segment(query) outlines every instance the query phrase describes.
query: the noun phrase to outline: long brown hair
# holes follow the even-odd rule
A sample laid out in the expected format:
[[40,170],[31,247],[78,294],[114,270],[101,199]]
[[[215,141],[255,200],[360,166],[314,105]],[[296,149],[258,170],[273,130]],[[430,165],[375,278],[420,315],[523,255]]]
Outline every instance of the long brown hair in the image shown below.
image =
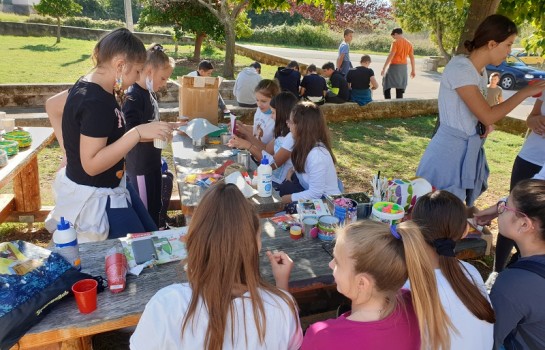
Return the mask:
[[105,63],[113,59],[117,55],[125,55],[126,60],[128,65],[132,64],[143,63],[146,61],[146,50],[142,41],[126,28],[119,28],[107,33],[101,37],[95,46],[94,49],[92,58],[95,64],[95,67],[99,67]]
[[288,126],[286,122],[290,118],[291,111],[297,102],[297,97],[292,93],[288,91],[283,91],[278,94],[271,99],[270,103],[270,107],[276,109],[276,114],[274,132],[274,137],[286,136],[290,131]]
[[[446,239],[455,242],[461,239],[467,228],[467,214],[465,205],[459,198],[447,191],[435,191],[419,198],[412,211],[412,219],[419,227],[427,243],[433,247],[435,242]],[[476,318],[491,323],[495,323],[495,315],[491,305],[476,285],[475,281],[471,280],[471,276],[468,272],[464,273],[465,268],[455,257],[438,254],[440,270],[451,286],[457,296]]]
[[528,216],[532,220],[536,222],[540,233],[541,240],[545,241],[545,181],[536,179],[527,179],[522,181],[521,181],[515,186],[511,192],[511,197],[514,202],[517,209]]
[[378,291],[387,295],[391,301],[395,301],[399,291],[409,277],[411,284],[411,293],[413,306],[418,319],[422,349],[450,349],[450,340],[449,329],[452,325],[441,304],[437,289],[434,273],[425,251],[425,243],[417,226],[411,222],[405,222],[398,225],[395,232],[399,235],[400,239],[396,238],[387,224],[369,220],[365,220],[346,226],[337,233],[344,236],[351,253],[351,257],[355,262],[354,269],[356,273],[368,273],[375,279],[376,287]]
[[502,15],[497,14],[493,14],[484,19],[479,25],[475,32],[473,40],[466,40],[464,43],[464,47],[470,52],[483,46],[487,45],[490,40],[497,42],[495,43],[500,43],[504,41],[513,34],[517,34],[518,30],[516,24],[508,18]]
[[294,147],[291,154],[291,158],[295,171],[301,173],[305,173],[305,165],[307,157],[310,152],[314,147],[323,145],[329,152],[335,164],[337,162],[332,150],[330,133],[325,119],[319,107],[315,104],[311,102],[299,102],[292,110],[290,118],[295,125],[296,131]]
[[234,299],[242,296],[232,292],[242,287],[249,292],[253,313],[253,317],[261,343],[264,342],[267,321],[263,303],[258,288],[279,297],[291,307],[294,317],[297,318],[296,306],[293,300],[286,294],[262,279],[259,270],[259,256],[257,236],[260,228],[259,219],[253,207],[236,186],[220,182],[211,187],[205,194],[195,211],[189,226],[187,245],[188,256],[184,262],[187,266],[187,277],[192,290],[191,300],[182,325],[182,334],[196,316],[198,303],[201,299],[209,313],[209,322],[205,340],[206,349],[213,350],[223,349],[225,331],[229,315],[232,326],[231,341],[234,342],[234,320],[236,313],[234,306]]

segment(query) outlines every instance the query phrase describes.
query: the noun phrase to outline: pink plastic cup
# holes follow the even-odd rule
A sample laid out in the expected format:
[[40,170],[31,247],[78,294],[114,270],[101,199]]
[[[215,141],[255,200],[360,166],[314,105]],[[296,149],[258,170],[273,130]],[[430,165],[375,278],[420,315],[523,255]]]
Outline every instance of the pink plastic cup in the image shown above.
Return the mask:
[[106,257],[105,264],[105,269],[109,288],[111,293],[117,293],[121,292],[125,289],[126,283],[126,274],[128,270],[127,261],[125,255],[121,253],[116,253],[110,255]]
[[[542,81],[542,79],[535,79],[530,81],[529,80],[528,84],[531,85],[536,83]],[[540,92],[537,94],[532,96],[532,97],[537,98],[541,96],[542,94],[542,92]]]
[[74,294],[78,308],[81,313],[86,314],[93,312],[97,307],[97,288],[98,284],[96,280],[92,279],[84,279],[77,282],[72,286],[72,290]]

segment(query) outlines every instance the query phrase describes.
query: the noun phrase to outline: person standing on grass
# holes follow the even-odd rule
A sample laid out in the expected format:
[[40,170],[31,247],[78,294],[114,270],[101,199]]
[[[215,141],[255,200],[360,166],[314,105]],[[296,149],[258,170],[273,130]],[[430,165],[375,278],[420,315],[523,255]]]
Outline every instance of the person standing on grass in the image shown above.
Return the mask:
[[344,39],[339,46],[338,53],[338,57],[336,63],[337,69],[345,78],[349,70],[353,68],[352,64],[350,60],[349,52],[350,48],[350,44],[353,38],[354,31],[350,28],[344,29]]
[[405,92],[408,81],[407,66],[407,57],[409,57],[411,66],[411,70],[410,74],[411,78],[415,78],[415,60],[413,52],[413,46],[408,40],[403,37],[403,32],[401,28],[396,28],[392,30],[391,35],[394,40],[391,46],[389,54],[384,64],[381,74],[383,77],[383,82],[382,82],[385,99],[391,99],[391,88],[396,88],[396,99],[402,99]]
[[74,225],[80,242],[95,241],[125,236],[128,232],[148,232],[158,229],[136,192],[126,180],[124,156],[138,143],[155,139],[170,140],[172,136],[172,126],[164,122],[154,122],[136,126],[127,131],[125,118],[119,103],[123,98],[123,91],[138,80],[146,59],[146,50],[142,42],[133,34],[124,27],[108,33],[99,40],[93,51],[93,58],[96,64],[95,69],[86,76],[80,78],[70,90],[56,95],[47,101],[46,110],[59,140],[66,153],[67,165],[58,172],[54,185],[56,204],[45,225],[51,232],[55,228],[54,224],[64,217]]
[[374,90],[378,88],[378,83],[375,78],[373,70],[369,68],[371,61],[370,55],[362,55],[360,62],[361,66],[349,71],[346,78],[350,91],[350,100],[355,102],[362,106],[366,105],[372,101],[372,95],[371,90]]
[[489,78],[489,84],[487,88],[487,101],[490,106],[493,106],[503,102],[504,101],[502,92],[502,88],[498,86],[500,78],[500,74],[497,72],[493,72]]
[[487,64],[499,65],[509,54],[517,33],[517,26],[508,18],[501,15],[490,15],[478,26],[473,39],[464,43],[470,54],[454,56],[446,66],[442,75],[438,99],[440,126],[428,145],[417,168],[416,175],[424,178],[438,189],[447,190],[465,202],[468,207],[472,207],[479,196],[486,190],[489,173],[485,152],[483,147],[489,126],[502,119],[519,104],[527,98],[545,89],[545,80],[526,87],[498,105],[490,106],[484,96],[487,88],[487,80],[485,69]]

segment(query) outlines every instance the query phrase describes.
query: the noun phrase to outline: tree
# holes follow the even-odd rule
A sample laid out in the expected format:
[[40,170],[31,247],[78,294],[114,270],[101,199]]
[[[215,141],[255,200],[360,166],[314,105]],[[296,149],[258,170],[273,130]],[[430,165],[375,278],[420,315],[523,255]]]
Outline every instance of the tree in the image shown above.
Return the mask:
[[34,9],[41,15],[48,15],[53,17],[57,19],[57,38],[56,43],[60,43],[61,39],[61,18],[72,16],[76,15],[81,13],[82,9],[81,5],[78,4],[72,0],[42,0],[36,5],[34,5]]
[[[215,16],[199,3],[190,0],[171,2],[166,2],[159,0],[146,0],[140,17],[139,24],[141,28],[151,25],[174,25],[175,36],[181,36],[182,32],[191,33],[195,35],[195,45],[193,59],[199,61],[203,40],[207,37],[217,41],[223,41],[225,37],[224,27]],[[244,13],[237,17],[235,25],[237,36],[247,36],[251,34],[250,23]]]
[[462,29],[466,19],[469,3],[464,0],[461,7],[456,6],[455,1],[451,0],[393,0],[394,11],[394,15],[402,24],[403,28],[413,32],[427,30],[432,33],[432,39],[437,46],[440,52],[449,61],[458,44]]
[[[465,49],[464,42],[472,39],[477,28],[482,21],[488,16],[492,14],[496,13],[500,0],[471,0],[471,3],[468,12],[464,27],[459,40],[458,45],[456,52],[458,53],[467,53],[467,50]],[[533,0],[527,0],[523,1],[519,0],[520,3],[532,1]]]
[[317,7],[312,4],[293,4],[290,10],[291,13],[302,15],[305,18],[311,20],[315,23],[325,23],[331,28],[337,30],[343,30],[348,27],[360,32],[368,32],[375,28],[381,23],[391,18],[391,7],[385,2],[378,0],[356,0],[352,3],[340,3],[335,6],[333,16],[331,16],[321,7]]
[[528,38],[526,38],[523,42],[529,52],[535,52],[541,55],[545,55],[545,19],[544,15],[545,11],[545,1],[517,0],[501,0],[498,11],[512,19],[516,24],[529,23],[535,30],[533,34]]

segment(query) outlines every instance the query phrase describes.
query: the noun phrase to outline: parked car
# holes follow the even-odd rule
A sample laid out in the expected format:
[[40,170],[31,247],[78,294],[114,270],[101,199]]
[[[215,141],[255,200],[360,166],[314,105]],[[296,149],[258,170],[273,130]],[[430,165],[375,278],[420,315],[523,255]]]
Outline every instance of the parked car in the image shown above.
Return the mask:
[[[545,58],[534,53],[529,53],[525,51],[522,49],[516,48],[518,49],[512,49],[511,54],[513,56],[518,58],[523,62],[529,65],[536,65],[541,66],[545,63]],[[509,62],[514,61],[510,57],[506,60]]]
[[494,72],[500,73],[500,86],[504,89],[508,90],[513,89],[517,86],[522,86],[527,85],[530,80],[537,79],[545,79],[545,71],[538,70],[529,66],[516,57],[511,55],[508,56],[508,61],[503,61],[498,67],[490,64],[486,66],[487,74],[489,75]]

